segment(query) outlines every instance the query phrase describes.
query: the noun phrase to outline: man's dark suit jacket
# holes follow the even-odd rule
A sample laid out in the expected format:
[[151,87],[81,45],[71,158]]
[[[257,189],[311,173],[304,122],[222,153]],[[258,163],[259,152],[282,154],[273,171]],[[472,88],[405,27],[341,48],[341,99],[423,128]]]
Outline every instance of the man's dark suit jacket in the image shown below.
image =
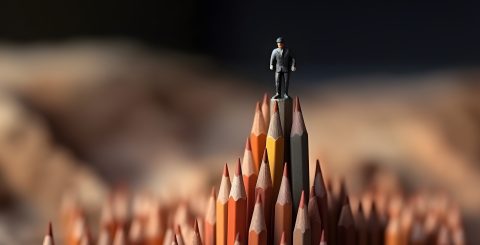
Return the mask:
[[283,48],[283,53],[281,48],[277,48],[272,51],[270,62],[271,66],[275,65],[276,66],[275,70],[277,71],[275,72],[290,72],[292,67],[295,67],[295,60],[291,52],[288,48]]

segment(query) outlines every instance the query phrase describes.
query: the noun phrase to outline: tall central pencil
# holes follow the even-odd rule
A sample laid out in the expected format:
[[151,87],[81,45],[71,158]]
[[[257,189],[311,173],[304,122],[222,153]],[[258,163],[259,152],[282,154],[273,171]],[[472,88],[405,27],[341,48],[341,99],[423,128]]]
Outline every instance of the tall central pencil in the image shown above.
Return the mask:
[[249,138],[251,146],[251,150],[253,158],[253,162],[255,166],[255,173],[258,173],[261,163],[263,155],[263,152],[265,148],[266,142],[267,128],[266,130],[267,125],[261,110],[260,105],[257,101],[256,107],[255,114],[250,135]]
[[231,245],[235,244],[237,233],[241,239],[245,239],[247,236],[247,199],[245,190],[240,162],[238,162],[234,176],[232,180],[232,184],[228,201],[228,221],[227,240],[227,244]]
[[276,101],[274,101],[273,112],[271,116],[269,128],[267,136],[266,144],[266,148],[268,153],[268,158],[270,165],[270,172],[271,172],[274,195],[272,196],[276,197],[280,186],[282,175],[282,169],[284,161],[284,140],[280,118],[279,112],[278,105]]

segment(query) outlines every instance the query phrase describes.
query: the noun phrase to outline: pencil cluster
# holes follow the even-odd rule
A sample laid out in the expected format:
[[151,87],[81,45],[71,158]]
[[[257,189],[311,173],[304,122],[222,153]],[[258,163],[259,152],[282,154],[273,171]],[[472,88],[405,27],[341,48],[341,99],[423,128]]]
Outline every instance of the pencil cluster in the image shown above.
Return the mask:
[[[82,209],[72,202],[63,210],[63,223],[64,237],[67,245],[92,244],[94,240],[99,244],[165,245],[178,244],[234,245],[239,244],[264,245],[269,244],[319,245],[415,245],[419,244],[464,245],[465,241],[459,208],[443,195],[429,195],[422,193],[410,197],[397,193],[389,193],[376,190],[366,190],[362,196],[354,197],[348,194],[344,179],[325,178],[318,159],[315,164],[314,178],[310,182],[309,175],[308,135],[303,117],[299,99],[292,105],[291,99],[280,99],[269,102],[265,94],[263,101],[257,103],[251,132],[246,141],[243,159],[238,159],[232,175],[225,163],[218,190],[213,187],[204,213],[195,212],[187,202],[164,205],[154,198],[148,197],[135,198],[130,208],[127,193],[121,191],[114,193],[104,206],[96,239],[90,234]],[[53,235],[50,228],[43,245],[53,244]]]

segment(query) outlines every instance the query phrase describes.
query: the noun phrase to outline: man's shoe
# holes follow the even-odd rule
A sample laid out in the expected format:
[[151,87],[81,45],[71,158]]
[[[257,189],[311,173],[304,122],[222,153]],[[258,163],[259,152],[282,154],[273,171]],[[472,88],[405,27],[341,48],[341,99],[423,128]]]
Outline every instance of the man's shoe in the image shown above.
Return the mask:
[[277,93],[271,98],[274,99],[279,99],[281,97],[279,93]]
[[285,99],[289,99],[291,97],[289,95],[285,93],[284,96]]

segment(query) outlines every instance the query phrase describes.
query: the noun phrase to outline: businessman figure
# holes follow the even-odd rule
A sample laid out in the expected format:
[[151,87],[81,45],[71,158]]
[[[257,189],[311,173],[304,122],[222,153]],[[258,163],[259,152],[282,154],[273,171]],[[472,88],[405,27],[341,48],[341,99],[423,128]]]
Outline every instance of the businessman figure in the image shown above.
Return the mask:
[[276,38],[277,48],[272,51],[270,62],[270,70],[275,70],[275,79],[276,93],[272,99],[277,99],[281,98],[281,84],[283,79],[285,88],[284,89],[284,98],[289,98],[288,93],[289,83],[289,79],[290,71],[295,71],[296,69],[295,64],[295,60],[290,50],[285,47],[284,39],[281,37]]

